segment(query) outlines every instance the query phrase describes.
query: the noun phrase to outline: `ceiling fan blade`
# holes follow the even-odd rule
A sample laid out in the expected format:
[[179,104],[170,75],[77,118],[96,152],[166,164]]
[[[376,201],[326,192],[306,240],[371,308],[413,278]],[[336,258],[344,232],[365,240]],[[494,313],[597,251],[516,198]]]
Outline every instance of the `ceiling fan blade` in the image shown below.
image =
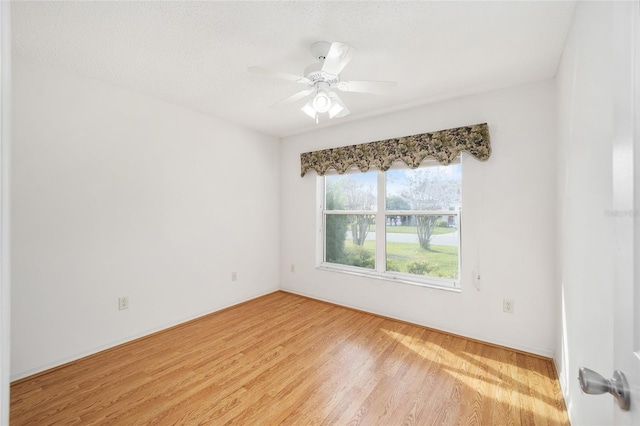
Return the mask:
[[249,72],[283,79],[297,82],[311,85],[313,83],[305,77],[299,76],[278,71],[267,68],[255,66],[246,68]]
[[309,89],[303,90],[278,102],[269,108],[276,109],[281,108],[302,99],[312,93],[313,87]]
[[338,75],[351,60],[355,51],[355,49],[346,43],[338,42],[333,42],[331,45],[323,64],[322,71],[333,75]]
[[378,94],[384,94],[398,90],[397,82],[391,81],[343,81],[338,84],[338,89],[342,91],[349,92],[369,93]]

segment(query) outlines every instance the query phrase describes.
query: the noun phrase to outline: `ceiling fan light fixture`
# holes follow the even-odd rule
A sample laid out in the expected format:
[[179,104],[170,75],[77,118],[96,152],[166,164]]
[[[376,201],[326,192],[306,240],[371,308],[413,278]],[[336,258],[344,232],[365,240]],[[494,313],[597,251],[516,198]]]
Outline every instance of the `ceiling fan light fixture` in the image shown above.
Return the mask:
[[319,113],[324,113],[329,111],[332,105],[332,103],[328,93],[323,90],[319,90],[317,94],[312,101],[312,105],[315,111]]
[[332,92],[332,105],[329,111],[328,111],[330,119],[342,117],[349,114],[350,112],[343,102],[341,98],[334,92]]
[[339,114],[344,110],[344,106],[337,102],[334,102],[328,111],[329,115],[330,120]]
[[300,109],[311,118],[316,120],[317,113],[313,106],[313,100],[311,100]]

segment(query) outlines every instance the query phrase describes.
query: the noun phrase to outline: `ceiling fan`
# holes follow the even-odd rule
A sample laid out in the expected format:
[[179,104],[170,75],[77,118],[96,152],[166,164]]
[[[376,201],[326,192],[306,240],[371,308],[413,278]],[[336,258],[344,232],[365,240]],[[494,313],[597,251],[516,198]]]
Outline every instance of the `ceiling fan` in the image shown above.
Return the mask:
[[304,76],[299,76],[261,67],[254,66],[247,68],[249,72],[266,75],[293,81],[307,85],[307,88],[271,106],[271,108],[279,108],[300,100],[306,97],[311,99],[300,109],[306,114],[318,122],[320,114],[328,113],[329,119],[343,117],[351,113],[336,92],[336,89],[343,92],[352,92],[382,94],[397,90],[397,83],[392,81],[341,81],[340,73],[351,60],[355,52],[354,48],[346,43],[320,41],[312,44],[310,49],[313,55],[319,62],[310,65],[305,69]]

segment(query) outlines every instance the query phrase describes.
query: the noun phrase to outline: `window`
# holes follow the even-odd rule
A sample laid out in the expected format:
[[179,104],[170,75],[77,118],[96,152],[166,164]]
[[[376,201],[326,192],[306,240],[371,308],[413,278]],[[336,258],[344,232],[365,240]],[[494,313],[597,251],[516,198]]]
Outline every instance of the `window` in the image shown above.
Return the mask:
[[323,190],[322,217],[322,267],[347,272],[367,274],[409,283],[447,287],[459,287],[460,252],[461,170],[460,162],[448,166],[434,165],[411,169],[391,169],[385,172],[375,171],[321,177]]

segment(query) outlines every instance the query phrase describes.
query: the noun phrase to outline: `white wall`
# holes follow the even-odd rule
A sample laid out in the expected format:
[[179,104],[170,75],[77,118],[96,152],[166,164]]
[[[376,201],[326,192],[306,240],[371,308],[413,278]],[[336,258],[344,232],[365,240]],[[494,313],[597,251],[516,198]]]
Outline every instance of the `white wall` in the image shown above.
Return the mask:
[[[547,356],[554,355],[556,314],[554,307],[556,163],[555,84],[550,80],[533,84],[447,101],[286,138],[282,142],[281,171],[281,287],[286,290]],[[316,269],[316,175],[314,171],[301,178],[299,154],[303,152],[451,128],[480,122],[488,122],[493,150],[492,157],[484,164],[470,157],[463,158],[462,293],[457,293]],[[502,298],[512,298],[515,302],[515,314],[502,313]],[[480,291],[475,288],[471,279],[474,268],[479,268],[481,277]],[[290,272],[290,264],[295,264],[295,273]]]
[[605,2],[582,2],[577,5],[571,29],[564,50],[557,77],[559,146],[558,153],[558,289],[559,313],[557,350],[555,360],[572,424],[587,425],[613,424],[612,398],[605,396],[598,397],[582,394],[576,380],[579,367],[587,367],[606,375],[613,371],[613,263],[610,255],[612,224],[604,212],[612,206],[612,140],[613,132],[611,48],[612,44],[612,4]]
[[[279,145],[277,139],[130,91],[14,58],[13,148],[12,355],[12,379],[16,379],[142,335],[278,289],[279,193]],[[119,296],[129,296],[130,309],[118,312]],[[238,272],[238,282],[231,282],[231,271]]]

